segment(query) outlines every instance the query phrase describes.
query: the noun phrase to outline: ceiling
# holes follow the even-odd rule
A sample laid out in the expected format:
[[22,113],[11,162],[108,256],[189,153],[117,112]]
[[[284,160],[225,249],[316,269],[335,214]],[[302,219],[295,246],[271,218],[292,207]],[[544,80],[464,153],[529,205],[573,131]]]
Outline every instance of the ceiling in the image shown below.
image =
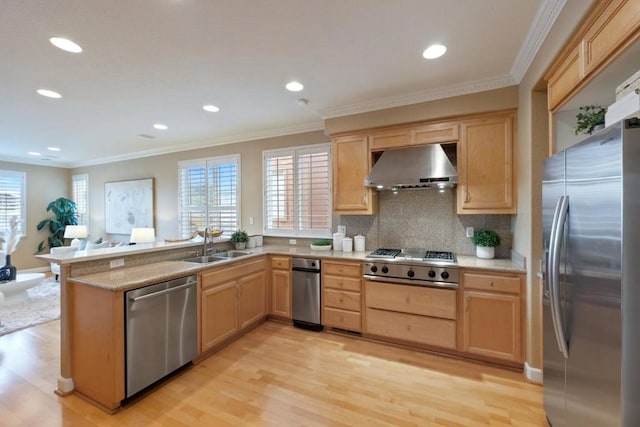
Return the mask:
[[[565,2],[562,0],[464,0],[446,1],[424,0],[147,0],[125,1],[84,0],[0,0],[1,55],[0,138],[3,160],[66,167],[89,165],[219,144],[322,129],[324,119],[518,84]],[[84,52],[75,54],[56,49],[48,41],[53,36],[69,38],[82,46]],[[442,58],[425,60],[421,52],[432,43],[444,43],[449,49]],[[290,79],[304,83],[304,90],[293,94],[283,87]],[[62,93],[61,99],[44,98],[35,92],[42,87]],[[215,104],[221,111],[212,114],[201,109],[204,104]],[[167,130],[154,129],[155,122],[167,125]],[[28,151],[41,152],[41,156],[29,156]],[[47,151],[50,146],[62,149],[58,152]]]

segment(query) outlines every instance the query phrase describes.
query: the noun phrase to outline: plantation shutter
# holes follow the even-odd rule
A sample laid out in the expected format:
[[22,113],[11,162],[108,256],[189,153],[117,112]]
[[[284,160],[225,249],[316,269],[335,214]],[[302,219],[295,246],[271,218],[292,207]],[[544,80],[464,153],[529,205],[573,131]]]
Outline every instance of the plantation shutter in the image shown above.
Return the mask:
[[82,174],[78,175],[73,175],[72,180],[72,200],[76,203],[78,216],[78,225],[83,225],[88,226],[88,174]]
[[18,222],[18,232],[25,234],[24,225],[26,217],[26,208],[25,204],[26,196],[26,172],[0,170],[0,232],[6,235],[10,227],[11,218],[15,217]]
[[179,232],[181,237],[191,237],[195,231],[201,231],[208,227],[217,229],[229,234],[239,229],[239,211],[238,207],[239,193],[239,155],[179,162]]
[[290,149],[264,151],[264,233],[270,235],[310,237],[328,237],[331,232],[331,187],[330,164],[330,144],[323,144]]

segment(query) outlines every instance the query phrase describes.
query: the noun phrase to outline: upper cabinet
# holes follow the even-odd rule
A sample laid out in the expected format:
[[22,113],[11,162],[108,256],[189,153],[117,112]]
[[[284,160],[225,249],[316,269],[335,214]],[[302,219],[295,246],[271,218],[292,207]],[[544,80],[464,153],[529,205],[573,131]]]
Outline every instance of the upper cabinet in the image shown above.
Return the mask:
[[376,195],[372,189],[364,186],[364,182],[371,168],[371,159],[368,144],[368,135],[354,135],[333,138],[332,142],[333,170],[333,210],[337,214],[369,215],[375,213],[376,201]]
[[516,212],[516,202],[514,193],[513,148],[513,143],[515,131],[515,111],[498,115],[462,121],[460,127],[460,140],[457,147],[458,163],[457,214],[512,214]]
[[[546,77],[548,89],[548,109],[554,113],[564,106],[589,83],[606,68],[617,67],[618,58],[633,44],[640,38],[640,0],[601,0],[594,8],[583,24],[568,43],[552,65]],[[622,76],[609,88],[613,96],[615,86],[639,69],[637,59],[629,61],[631,68],[621,72]],[[602,102],[598,99],[586,100],[585,104]]]

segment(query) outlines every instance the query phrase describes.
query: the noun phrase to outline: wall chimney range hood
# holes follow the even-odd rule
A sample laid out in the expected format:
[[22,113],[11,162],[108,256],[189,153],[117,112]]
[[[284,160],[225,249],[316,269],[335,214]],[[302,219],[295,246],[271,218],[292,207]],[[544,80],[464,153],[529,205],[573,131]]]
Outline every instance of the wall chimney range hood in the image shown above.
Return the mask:
[[457,184],[458,178],[455,166],[456,162],[456,143],[449,144],[434,144],[416,147],[410,147],[386,150],[381,155],[364,182],[365,187],[372,187],[378,190],[390,190],[395,191],[409,189],[440,188],[438,189],[453,188]]

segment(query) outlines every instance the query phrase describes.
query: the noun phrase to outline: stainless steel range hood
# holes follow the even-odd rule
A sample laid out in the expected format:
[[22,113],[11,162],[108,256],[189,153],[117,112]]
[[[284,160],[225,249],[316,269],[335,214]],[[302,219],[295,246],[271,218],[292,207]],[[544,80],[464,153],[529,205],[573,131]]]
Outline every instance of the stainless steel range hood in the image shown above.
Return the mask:
[[424,146],[385,150],[373,167],[368,177],[363,184],[368,187],[373,187],[379,190],[389,190],[434,188],[452,188],[457,184],[458,179],[455,167],[456,159],[456,144],[439,145],[438,143]]

